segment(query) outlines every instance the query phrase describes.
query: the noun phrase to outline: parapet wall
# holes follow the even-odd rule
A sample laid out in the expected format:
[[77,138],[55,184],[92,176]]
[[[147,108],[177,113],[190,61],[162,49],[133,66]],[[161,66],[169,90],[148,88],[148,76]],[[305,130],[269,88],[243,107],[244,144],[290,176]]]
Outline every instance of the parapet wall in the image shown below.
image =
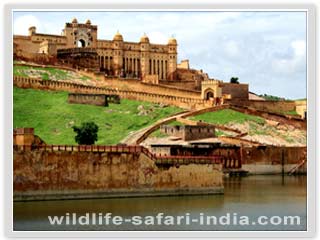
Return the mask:
[[249,88],[248,84],[243,84],[225,83],[220,83],[219,85],[221,86],[222,90],[222,95],[227,94],[231,95],[232,99],[235,99],[248,100],[249,96]]
[[[187,109],[197,109],[212,106],[212,102],[200,99],[188,97],[173,96],[168,92],[165,94],[150,93],[146,92],[131,90],[120,90],[116,88],[98,87],[79,84],[61,81],[46,80],[42,80],[33,78],[14,76],[13,83],[17,86],[23,88],[29,88],[49,90],[62,91],[67,91],[75,93],[86,93],[97,94],[118,95],[122,98],[134,100],[145,101],[156,103],[160,103],[165,104],[176,106]],[[154,87],[152,85],[150,88]]]
[[188,90],[174,86],[169,86],[161,84],[152,84],[144,83],[137,79],[125,79],[111,78],[107,78],[103,81],[105,81],[105,86],[113,88],[117,88],[123,90],[128,90],[139,91],[149,93],[161,94],[165,95],[169,95],[187,98],[201,99],[201,92],[199,91]]
[[14,171],[13,178],[14,200],[40,200],[74,198],[107,197],[155,195],[171,195],[188,194],[211,193],[223,193],[221,164],[206,164],[198,165],[194,164],[182,165],[178,168],[174,166],[167,169],[160,169],[156,165],[148,156],[143,153],[117,152],[85,152],[63,151],[43,151],[45,150],[22,151],[14,150],[13,165]]
[[296,109],[296,105],[295,101],[274,101],[254,100],[246,101],[242,100],[232,99],[230,102],[235,105],[244,106],[252,108],[263,111],[273,112],[282,113],[284,114],[291,111],[295,111]]

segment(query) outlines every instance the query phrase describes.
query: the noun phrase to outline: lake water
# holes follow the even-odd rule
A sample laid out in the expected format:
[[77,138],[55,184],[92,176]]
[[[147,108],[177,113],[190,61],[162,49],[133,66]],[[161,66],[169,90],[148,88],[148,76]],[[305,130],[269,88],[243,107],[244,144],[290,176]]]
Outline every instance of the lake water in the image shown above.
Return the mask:
[[[224,183],[225,185],[225,195],[219,195],[162,197],[132,198],[106,199],[80,200],[48,201],[34,202],[22,202],[14,203],[14,230],[98,230],[102,231],[111,230],[224,230],[239,230],[243,231],[248,230],[306,230],[306,217],[307,213],[306,200],[306,188],[307,180],[306,176],[288,176],[284,177],[280,176],[250,176],[239,178],[226,178]],[[104,214],[109,213],[127,218],[134,216],[154,216],[160,213],[164,213],[164,216],[186,216],[190,219],[200,219],[201,212],[205,220],[207,216],[215,216],[217,220],[220,216],[224,216],[224,221],[217,225],[212,225],[212,221],[209,225],[202,225],[198,222],[193,222],[188,225],[184,222],[180,225],[170,225],[170,222],[165,225],[141,225],[137,226],[127,222],[120,225],[102,225],[96,224],[82,225],[78,224],[74,225],[69,225],[63,224],[59,226],[49,224],[48,216],[66,216],[67,213],[75,213],[79,216],[88,213]],[[255,221],[261,215],[266,216],[300,216],[300,224],[288,225],[281,224],[277,225],[268,224],[263,226],[258,224],[254,225],[245,225],[235,224],[235,218],[239,220],[241,216],[247,216],[251,221]],[[231,225],[225,225],[228,218],[228,212],[231,217]],[[275,223],[279,223],[277,217]]]

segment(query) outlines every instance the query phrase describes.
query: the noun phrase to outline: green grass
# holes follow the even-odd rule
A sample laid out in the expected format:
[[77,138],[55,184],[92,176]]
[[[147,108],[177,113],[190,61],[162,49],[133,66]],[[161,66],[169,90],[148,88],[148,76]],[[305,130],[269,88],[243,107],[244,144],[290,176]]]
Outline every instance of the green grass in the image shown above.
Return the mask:
[[[75,134],[72,128],[73,125],[79,125],[83,122],[88,121],[93,121],[99,126],[98,139],[97,144],[115,144],[127,136],[129,132],[138,130],[152,124],[158,120],[177,112],[181,112],[181,108],[173,107],[160,108],[155,104],[130,100],[122,99],[120,104],[111,104],[107,107],[77,104],[67,104],[67,92],[56,92],[28,89],[23,89],[14,87],[13,94],[14,104],[13,109],[14,127],[30,127],[35,128],[35,134],[42,138],[48,144],[75,144],[74,138]],[[145,109],[153,108],[152,113],[146,116],[139,116],[137,109],[139,105],[143,105]]]
[[87,76],[81,76],[80,79],[86,81],[86,80],[90,80],[91,78]]
[[298,113],[294,110],[291,111],[283,112],[283,114],[292,115],[298,115]]
[[166,134],[161,132],[160,129],[157,129],[157,130],[153,132],[150,136],[152,137],[161,138],[167,137],[170,136]]
[[208,123],[219,124],[226,124],[230,122],[240,123],[244,123],[246,121],[253,121],[258,123],[261,124],[265,123],[264,119],[260,117],[249,115],[229,109],[224,109],[222,110],[217,111],[213,112],[210,112],[198,115],[191,118],[193,120],[201,120]]
[[[72,74],[73,74],[73,72],[65,70],[49,67],[44,68],[40,67],[24,66],[14,65],[13,68],[13,74],[14,76],[31,77],[31,75],[27,72],[31,70],[35,71],[39,71],[40,77],[41,75],[42,80],[49,80],[53,78],[57,79],[58,80],[65,80],[74,78]],[[86,80],[90,79],[89,77],[85,76],[81,76],[80,79],[82,80]]]

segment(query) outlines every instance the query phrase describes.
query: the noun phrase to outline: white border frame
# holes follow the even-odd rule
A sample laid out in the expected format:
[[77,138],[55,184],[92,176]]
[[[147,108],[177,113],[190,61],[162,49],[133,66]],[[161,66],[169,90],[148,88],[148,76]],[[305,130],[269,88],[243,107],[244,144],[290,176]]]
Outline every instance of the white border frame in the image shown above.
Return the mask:
[[210,2],[210,0],[201,0],[196,3],[188,1],[180,3],[176,0],[172,1],[166,0],[161,2],[156,0],[152,3],[142,0],[137,1],[133,4],[130,0],[121,0],[116,2],[88,4],[77,4],[77,9],[74,9],[75,4],[8,4],[4,6],[5,26],[4,39],[7,47],[4,48],[5,52],[5,57],[11,61],[5,61],[5,69],[12,69],[13,62],[12,61],[12,11],[22,10],[27,11],[138,11],[247,11],[307,11],[307,83],[308,117],[307,140],[308,171],[307,182],[307,231],[120,231],[22,231],[13,231],[13,224],[12,181],[12,113],[13,102],[12,95],[12,76],[12,71],[4,71],[5,75],[3,100],[5,104],[4,113],[6,117],[4,120],[4,136],[6,136],[6,142],[11,144],[3,145],[4,163],[7,174],[5,178],[5,191],[6,195],[5,204],[5,219],[7,219],[6,230],[7,237],[114,237],[130,237],[134,238],[149,237],[183,237],[187,238],[210,237],[312,237],[315,233],[315,196],[316,192],[315,183],[315,169],[316,151],[315,126],[316,74],[315,64],[316,56],[315,5],[301,4],[295,5],[287,4],[283,5],[267,4],[256,4],[252,5],[238,4],[234,4],[224,5]]

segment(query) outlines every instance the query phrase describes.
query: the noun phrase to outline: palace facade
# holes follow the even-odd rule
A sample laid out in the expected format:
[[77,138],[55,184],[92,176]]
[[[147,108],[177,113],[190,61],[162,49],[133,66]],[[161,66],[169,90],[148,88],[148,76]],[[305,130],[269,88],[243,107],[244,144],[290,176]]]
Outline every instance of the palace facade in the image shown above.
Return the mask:
[[[119,32],[115,34],[112,40],[106,40],[98,39],[98,29],[97,25],[92,25],[90,19],[83,23],[79,23],[75,17],[70,23],[66,23],[61,35],[56,35],[37,33],[35,26],[29,27],[29,36],[14,35],[14,55],[29,59],[36,58],[44,55],[52,57],[56,57],[66,64],[76,65],[93,69],[97,71],[104,72],[108,75],[117,76],[125,76],[141,78],[149,77],[153,81],[174,79],[177,68],[177,42],[175,38],[170,38],[167,44],[156,44],[150,43],[148,36],[145,34],[141,37],[139,42],[127,42]],[[80,58],[84,58],[83,62]]]

